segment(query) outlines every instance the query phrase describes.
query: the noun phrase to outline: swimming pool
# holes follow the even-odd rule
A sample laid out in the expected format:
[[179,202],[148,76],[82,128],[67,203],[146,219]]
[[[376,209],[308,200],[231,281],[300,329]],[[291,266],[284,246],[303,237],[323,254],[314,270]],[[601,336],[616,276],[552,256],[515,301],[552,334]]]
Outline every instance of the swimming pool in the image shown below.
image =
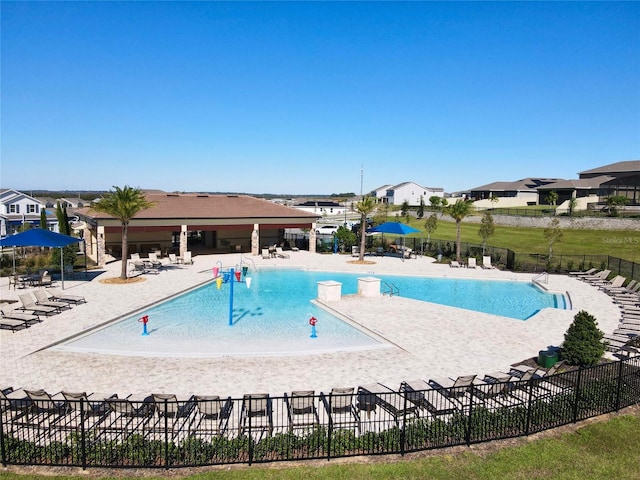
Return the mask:
[[[58,350],[126,355],[157,356],[217,356],[247,354],[255,355],[316,353],[386,347],[386,344],[315,306],[310,301],[317,298],[318,282],[329,280],[341,282],[343,295],[357,293],[357,280],[363,274],[354,274],[283,269],[252,272],[250,288],[244,283],[234,283],[233,325],[229,327],[229,284],[223,284],[219,290],[215,282],[210,283],[53,348]],[[563,308],[561,297],[543,292],[528,283],[485,280],[454,279],[377,275],[385,283],[394,285],[399,291],[400,296],[520,319],[526,319],[542,308]],[[148,336],[141,335],[143,325],[138,321],[143,314],[149,317]],[[310,316],[317,317],[316,338],[311,338]]]

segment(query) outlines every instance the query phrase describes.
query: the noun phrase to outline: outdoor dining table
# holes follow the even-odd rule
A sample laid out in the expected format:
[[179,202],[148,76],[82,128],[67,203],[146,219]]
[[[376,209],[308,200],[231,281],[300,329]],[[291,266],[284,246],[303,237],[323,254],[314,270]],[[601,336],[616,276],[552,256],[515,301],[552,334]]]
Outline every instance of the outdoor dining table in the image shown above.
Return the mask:
[[21,287],[30,286],[35,286],[40,285],[42,276],[38,274],[26,274],[24,275],[18,275],[16,284]]

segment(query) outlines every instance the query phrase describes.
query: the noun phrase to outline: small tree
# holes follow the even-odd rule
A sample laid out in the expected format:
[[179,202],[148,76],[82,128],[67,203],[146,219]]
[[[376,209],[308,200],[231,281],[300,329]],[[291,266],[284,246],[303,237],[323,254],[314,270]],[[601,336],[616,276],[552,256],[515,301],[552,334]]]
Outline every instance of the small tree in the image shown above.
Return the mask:
[[578,201],[577,200],[575,197],[572,197],[569,201],[568,210],[568,214],[569,216],[573,216],[575,212],[575,210],[577,206]]
[[553,251],[553,245],[557,242],[561,242],[563,238],[563,233],[560,227],[560,223],[558,219],[554,218],[550,223],[544,230],[544,236],[548,243],[549,247],[549,256],[548,261],[550,262],[552,257]]
[[425,205],[424,199],[422,195],[421,194],[419,204],[417,210],[416,215],[418,219],[422,219],[424,215]]
[[441,204],[441,202],[442,198],[438,196],[434,195],[429,198],[429,201],[432,209],[438,209]]
[[360,262],[364,261],[365,245],[366,239],[367,217],[376,210],[376,204],[374,199],[369,196],[365,196],[354,206],[354,210],[361,215],[360,228],[360,243],[359,260]]
[[445,207],[447,213],[456,221],[456,259],[459,263],[461,260],[460,250],[461,238],[461,221],[472,212],[472,203],[464,199],[458,199],[455,204]]
[[495,232],[495,226],[493,218],[489,211],[485,211],[481,220],[481,224],[478,233],[482,240],[482,246],[483,256],[485,253],[486,245],[488,240]]
[[568,329],[564,336],[564,342],[560,352],[562,358],[572,365],[583,366],[591,366],[597,364],[605,352],[606,346],[603,340],[603,332],[598,329],[596,319],[586,311],[580,311],[575,315],[574,320]]
[[409,209],[409,204],[407,200],[404,200],[401,206],[401,215],[406,219],[408,219]]
[[611,196],[606,198],[606,203],[608,211],[610,216],[618,216],[618,207],[626,205],[629,201],[628,197],[618,195],[616,196]]
[[425,229],[427,233],[428,236],[427,241],[427,245],[429,249],[431,232],[432,234],[437,228],[437,215],[433,212],[427,219],[425,223]]
[[549,205],[556,206],[559,196],[557,192],[555,191],[550,191],[548,195],[546,196],[546,200]]
[[43,229],[48,229],[47,224],[46,211],[43,207],[40,212],[40,228]]

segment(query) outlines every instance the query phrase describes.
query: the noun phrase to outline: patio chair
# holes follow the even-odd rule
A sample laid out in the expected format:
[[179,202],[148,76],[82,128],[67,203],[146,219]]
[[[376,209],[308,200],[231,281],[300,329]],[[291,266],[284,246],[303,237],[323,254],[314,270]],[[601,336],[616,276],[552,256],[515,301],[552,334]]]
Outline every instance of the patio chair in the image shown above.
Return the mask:
[[277,257],[286,259],[290,258],[289,254],[287,254],[283,251],[281,247],[276,247],[275,252]]
[[289,397],[285,392],[284,400],[287,410],[289,431],[291,432],[296,428],[310,428],[319,425],[320,423],[315,400],[316,400],[315,393],[312,389],[308,391],[292,391]]
[[492,265],[491,258],[491,256],[483,256],[482,267],[484,269],[495,269],[496,267]]
[[46,270],[40,272],[40,276],[39,285],[42,286],[51,286],[53,282],[51,274]]
[[43,315],[48,316],[56,314],[62,310],[60,308],[48,306],[40,306],[36,304],[33,298],[30,294],[20,294],[19,298],[22,304],[22,307],[18,307],[19,310],[32,312],[37,315]]
[[233,402],[229,398],[224,402],[217,396],[204,396],[196,395],[194,398],[198,417],[194,423],[193,430],[196,434],[203,434],[207,437],[212,435],[221,436],[226,430],[228,423]]
[[21,321],[26,323],[28,326],[38,323],[42,322],[38,315],[33,314],[19,313],[14,310],[10,311],[6,311],[0,308],[0,314],[2,318]]
[[574,276],[579,277],[581,276],[594,274],[597,270],[596,268],[590,268],[590,269],[583,271],[570,271],[569,274],[570,276]]
[[444,377],[429,379],[429,384],[434,388],[439,389],[446,395],[450,397],[457,397],[464,396],[467,391],[469,391],[477,375],[468,375],[464,376],[459,376],[455,379],[448,377]]
[[457,405],[439,391],[435,389],[426,382],[422,380],[414,380],[412,381],[403,381],[400,386],[400,390],[409,402],[413,403],[418,408],[424,409],[433,415],[444,415],[456,412],[458,409]]
[[270,253],[268,248],[262,248],[261,251],[261,257],[264,259],[270,259],[271,257]]
[[399,425],[401,419],[409,415],[414,415],[416,411],[416,405],[406,399],[399,393],[380,383],[375,383],[358,387],[358,399],[363,398],[363,405],[368,406],[369,402],[373,401],[378,406],[390,414],[396,424]]
[[41,306],[55,307],[61,310],[67,309],[71,308],[69,302],[63,302],[50,299],[48,295],[43,289],[37,289],[33,291],[36,301],[36,305]]
[[461,265],[458,261],[454,260],[453,259],[450,263],[450,267],[453,268],[460,268],[461,266]]
[[329,417],[333,428],[355,429],[359,430],[360,426],[359,416],[353,404],[354,387],[333,387],[327,399],[325,394],[320,394]]
[[22,330],[29,327],[29,324],[23,321],[19,320],[10,319],[4,318],[0,318],[0,329],[5,330],[9,330],[14,333],[17,331]]
[[3,421],[14,420],[26,414],[31,402],[26,392],[22,389],[14,390],[13,387],[5,387],[0,390],[0,412],[2,412],[2,417]]
[[158,394],[154,393],[152,395],[156,410],[157,413],[161,416],[166,415],[170,417],[176,418],[188,416],[194,407],[193,396],[189,396],[181,398],[174,394]]
[[163,265],[161,261],[158,258],[157,254],[154,252],[150,252],[148,255],[148,261],[151,265],[151,266],[155,268],[159,268]]
[[168,255],[170,263],[173,264],[178,264],[179,262],[178,258],[175,253],[169,253]]
[[242,408],[240,414],[240,421],[238,429],[240,435],[247,431],[252,432],[260,431],[266,433],[271,436],[273,429],[271,402],[270,396],[264,392],[259,394],[244,394],[242,402]]
[[467,263],[467,267],[470,268],[474,268],[474,269],[478,267],[475,257],[469,257]]
[[50,288],[48,291],[50,298],[57,301],[61,301],[75,304],[86,303],[86,300],[84,296],[70,295],[53,288]]
[[185,264],[193,264],[192,253],[191,251],[185,251],[183,256],[182,263]]

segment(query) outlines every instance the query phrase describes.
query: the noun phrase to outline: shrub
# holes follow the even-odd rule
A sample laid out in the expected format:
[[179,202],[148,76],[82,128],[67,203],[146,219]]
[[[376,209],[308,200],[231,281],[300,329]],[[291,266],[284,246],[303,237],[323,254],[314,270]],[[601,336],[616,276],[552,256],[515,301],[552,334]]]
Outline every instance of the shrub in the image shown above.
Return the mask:
[[581,366],[589,366],[597,364],[599,360],[605,352],[605,345],[603,341],[603,332],[598,329],[596,319],[586,311],[580,311],[575,315],[574,320],[565,334],[564,341],[561,351],[561,357],[570,364]]

